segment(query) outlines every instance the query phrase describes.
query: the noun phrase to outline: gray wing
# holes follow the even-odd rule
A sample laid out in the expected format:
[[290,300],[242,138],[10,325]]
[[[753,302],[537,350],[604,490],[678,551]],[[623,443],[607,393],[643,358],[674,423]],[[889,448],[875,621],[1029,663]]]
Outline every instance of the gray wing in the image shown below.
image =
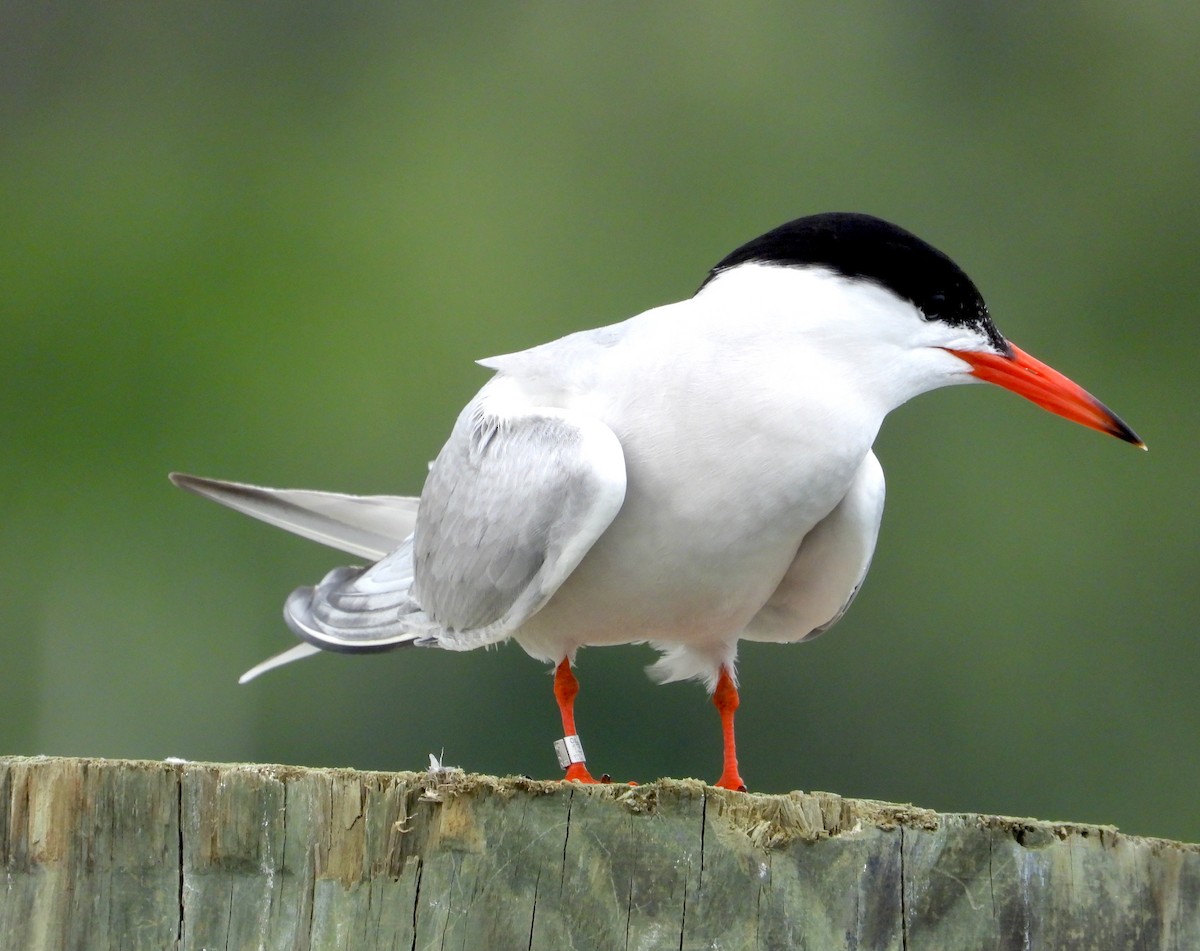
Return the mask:
[[882,469],[873,453],[869,451],[841,502],[805,536],[791,565],[777,589],[741,635],[748,640],[790,642],[816,637],[837,622],[849,607],[866,576],[876,544],[883,511],[885,484]]
[[179,473],[170,473],[170,480],[176,485],[275,526],[348,553],[374,560],[380,559],[396,548],[412,533],[416,520],[418,498],[390,496],[359,496],[303,490],[276,489],[205,478]]
[[464,647],[506,636],[537,611],[554,593],[612,521],[623,503],[626,484],[624,455],[616,436],[602,422],[580,413],[558,409],[533,409],[514,415],[490,416],[478,401],[465,410],[432,469],[424,491],[414,540],[415,596],[430,619],[446,631],[447,646]]
[[450,438],[432,466],[421,499],[413,540],[367,569],[338,569],[316,587],[294,591],[284,612],[289,624],[302,638],[323,648],[346,651],[379,650],[405,643],[431,644],[460,651],[503,640],[550,598],[616,516],[625,496],[625,467],[620,443],[609,428],[591,417],[566,410],[534,408],[496,416],[485,411],[485,402],[479,397],[461,414]]
[[400,547],[369,567],[344,567],[333,570],[316,586],[296,588],[284,603],[284,619],[296,635],[317,648],[341,652],[374,652],[426,641],[430,632],[418,605],[412,600],[412,540],[410,536]]

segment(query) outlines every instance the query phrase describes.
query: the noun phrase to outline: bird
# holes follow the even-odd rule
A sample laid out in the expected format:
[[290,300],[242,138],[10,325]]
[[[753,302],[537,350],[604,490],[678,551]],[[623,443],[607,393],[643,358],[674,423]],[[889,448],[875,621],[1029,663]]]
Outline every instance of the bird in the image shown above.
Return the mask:
[[361,653],[412,647],[470,650],[514,641],[532,657],[554,666],[553,690],[565,735],[554,743],[564,780],[594,782],[575,723],[576,652],[585,647],[649,642],[662,656],[647,670],[656,681],[702,680],[719,715],[722,739],[721,789],[743,790],[733,723],[741,700],[735,668],[739,641],[786,643],[813,640],[841,619],[863,584],[877,542],[886,491],[883,471],[872,447],[886,414],[919,394],[949,385],[988,381],[1065,418],[1145,449],[1145,443],[1111,410],[1065,376],[1021,350],[997,330],[978,287],[948,255],[896,224],[858,212],[826,212],[791,220],[736,248],[710,269],[694,295],[613,324],[574,333],[529,349],[477,361],[494,374],[460,412],[417,497],[367,496],[271,488],[172,473],[174,483],[258,519],[361,558],[366,566],[336,568],[314,586],[299,587],[286,599],[283,617],[301,643],[247,671],[241,681],[322,650]]

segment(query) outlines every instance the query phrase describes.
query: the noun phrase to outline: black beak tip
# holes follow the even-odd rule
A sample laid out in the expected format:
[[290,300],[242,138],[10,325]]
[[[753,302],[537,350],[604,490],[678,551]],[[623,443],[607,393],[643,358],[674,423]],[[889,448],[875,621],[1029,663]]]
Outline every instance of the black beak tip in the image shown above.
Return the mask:
[[1147,445],[1125,422],[1110,411],[1112,426],[1110,431],[1114,436],[1135,446],[1143,450],[1148,450]]

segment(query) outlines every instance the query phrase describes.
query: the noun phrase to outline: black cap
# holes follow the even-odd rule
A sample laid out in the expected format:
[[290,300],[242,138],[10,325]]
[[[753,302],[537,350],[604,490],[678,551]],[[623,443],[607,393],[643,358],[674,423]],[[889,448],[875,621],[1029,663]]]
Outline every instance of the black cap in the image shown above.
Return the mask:
[[907,230],[884,220],[862,213],[828,212],[796,219],[772,230],[732,251],[711,270],[701,288],[725,271],[747,262],[790,267],[815,267],[827,269],[846,278],[873,282],[915,305],[927,319],[975,329],[984,335],[1000,352],[1008,352],[1008,345],[992,323],[984,299],[972,281],[949,257]]

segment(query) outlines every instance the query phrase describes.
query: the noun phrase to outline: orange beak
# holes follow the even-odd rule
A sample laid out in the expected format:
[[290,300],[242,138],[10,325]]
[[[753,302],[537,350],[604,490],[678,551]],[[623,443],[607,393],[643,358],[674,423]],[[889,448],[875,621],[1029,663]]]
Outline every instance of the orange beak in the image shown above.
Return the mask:
[[972,375],[984,381],[994,383],[1030,400],[1048,411],[1088,427],[1112,435],[1145,450],[1145,443],[1121,419],[1098,400],[1065,376],[1021,350],[1010,342],[1011,356],[989,353],[953,350],[948,351],[972,366]]

